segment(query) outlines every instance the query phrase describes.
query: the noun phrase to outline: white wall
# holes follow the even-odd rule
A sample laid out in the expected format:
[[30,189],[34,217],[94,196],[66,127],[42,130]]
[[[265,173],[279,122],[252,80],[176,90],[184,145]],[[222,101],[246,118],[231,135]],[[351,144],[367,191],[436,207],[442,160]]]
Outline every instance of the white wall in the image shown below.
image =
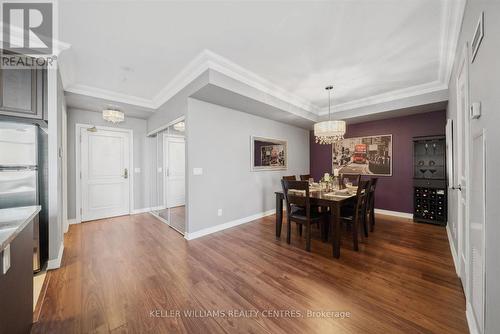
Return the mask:
[[150,158],[146,143],[146,136],[147,124],[146,120],[130,117],[126,117],[124,122],[117,124],[110,123],[102,119],[102,113],[78,109],[68,108],[67,120],[68,124],[67,128],[68,140],[67,144],[68,148],[68,219],[74,219],[76,216],[76,194],[75,141],[75,124],[92,124],[92,125],[132,129],[134,141],[133,146],[134,168],[140,168],[140,173],[135,173],[133,169],[129,172],[134,173],[134,209],[138,210],[149,207],[148,175]]
[[49,241],[48,268],[51,269],[59,266],[62,255],[63,245],[62,204],[62,184],[61,180],[62,176],[62,162],[58,152],[62,146],[62,128],[61,124],[62,120],[62,112],[65,102],[63,88],[57,68],[49,68],[47,71],[47,98],[48,132],[48,205],[49,232]]
[[[487,146],[486,171],[487,184],[486,189],[486,325],[486,333],[500,333],[500,280],[500,264],[499,260],[500,248],[500,225],[497,220],[500,215],[500,175],[497,170],[500,165],[500,154],[497,146],[500,141],[500,132],[498,128],[500,124],[500,60],[500,1],[494,0],[468,0],[466,8],[457,50],[453,72],[449,85],[450,89],[449,96],[448,117],[453,119],[456,126],[457,114],[456,77],[458,64],[463,46],[467,41],[470,46],[471,39],[481,11],[484,11],[484,21],[485,35],[474,62],[469,67],[470,102],[481,102],[482,108],[482,115],[480,119],[471,121],[471,133],[476,133],[482,129],[486,129]],[[452,192],[449,197],[449,223],[452,230],[457,223],[457,194]],[[453,235],[453,244],[456,250],[457,244],[457,236]],[[476,195],[471,193],[471,197]],[[456,168],[454,172],[457,175]]]
[[[275,198],[274,191],[281,189],[280,179],[284,175],[296,175],[309,173],[309,132],[303,129],[194,99],[189,98],[186,122],[187,130],[187,191],[188,221],[187,228],[189,234],[218,225],[247,217],[270,210],[275,209]],[[253,135],[288,140],[288,170],[251,172],[251,142],[249,138]],[[203,167],[203,175],[193,175],[193,167]],[[219,217],[217,213],[218,208],[223,210],[223,215]]]

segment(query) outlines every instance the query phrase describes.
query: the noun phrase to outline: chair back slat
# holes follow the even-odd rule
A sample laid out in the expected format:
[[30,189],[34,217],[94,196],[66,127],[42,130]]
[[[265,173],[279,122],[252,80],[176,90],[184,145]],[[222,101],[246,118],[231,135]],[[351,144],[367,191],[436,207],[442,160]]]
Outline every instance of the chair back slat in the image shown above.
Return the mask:
[[303,174],[305,175],[300,175],[300,180],[303,181],[310,181],[308,180],[312,177],[311,176],[310,174]]
[[371,178],[370,180],[370,184],[368,192],[367,205],[368,205],[370,210],[374,210],[375,194],[376,187],[378,179],[379,178]]
[[366,207],[369,190],[371,181],[359,181],[358,187],[357,190],[357,197],[355,211],[355,216],[356,222],[358,218],[358,215],[363,215],[366,211]]
[[292,175],[288,176],[283,176],[282,180],[283,178],[283,180],[296,181],[297,179],[295,175]]
[[[309,185],[307,181],[298,181],[288,180],[282,179],[281,182],[285,200],[286,204],[287,215],[291,215],[292,205],[299,206],[304,208],[306,212],[306,215],[309,219],[310,215],[310,204],[309,189]],[[304,194],[293,193],[293,190],[304,192]],[[292,192],[289,191],[292,190]]]

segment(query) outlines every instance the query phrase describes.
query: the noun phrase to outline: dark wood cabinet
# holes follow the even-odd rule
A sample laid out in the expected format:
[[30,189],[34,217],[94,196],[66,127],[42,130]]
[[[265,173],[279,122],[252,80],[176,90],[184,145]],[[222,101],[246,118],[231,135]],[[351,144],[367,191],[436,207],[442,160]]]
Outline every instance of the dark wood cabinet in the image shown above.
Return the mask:
[[429,137],[415,137],[413,140],[413,150],[414,162],[413,166],[414,172],[414,221],[443,225],[447,224],[447,193],[446,170],[446,143],[445,136],[433,136]]
[[44,119],[46,100],[45,88],[46,84],[46,69],[24,68],[2,68],[0,71],[0,115],[39,119]]
[[10,269],[3,275],[0,269],[0,334],[26,334],[30,333],[33,317],[33,222],[30,222],[10,244]]

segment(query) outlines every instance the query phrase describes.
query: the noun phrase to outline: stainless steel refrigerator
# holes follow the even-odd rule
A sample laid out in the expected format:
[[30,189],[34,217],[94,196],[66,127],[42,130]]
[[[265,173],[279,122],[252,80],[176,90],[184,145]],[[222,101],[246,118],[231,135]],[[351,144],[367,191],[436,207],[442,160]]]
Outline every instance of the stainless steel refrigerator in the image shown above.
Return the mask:
[[[39,196],[38,157],[38,147],[37,143],[39,128],[35,125],[0,121],[0,209],[7,208],[29,206],[39,204]],[[40,235],[39,220],[37,215],[34,222],[34,228],[33,263],[34,271],[39,271],[41,266],[40,253]]]

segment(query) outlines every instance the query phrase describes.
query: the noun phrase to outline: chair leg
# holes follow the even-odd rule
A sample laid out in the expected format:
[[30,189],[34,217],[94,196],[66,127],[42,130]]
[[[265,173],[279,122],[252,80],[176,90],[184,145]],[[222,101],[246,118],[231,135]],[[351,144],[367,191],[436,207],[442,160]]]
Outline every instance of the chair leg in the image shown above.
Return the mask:
[[363,216],[362,220],[364,235],[366,237],[368,237],[368,222],[366,212]]
[[354,222],[350,225],[352,225],[352,229],[353,245],[353,249],[354,251],[358,251],[359,250],[358,245],[358,229],[357,225],[358,225],[356,221],[352,221]]
[[287,236],[286,241],[289,245],[291,242],[291,222],[288,218],[287,223]]
[[307,222],[306,227],[306,251],[310,252],[311,250],[311,226],[310,222]]
[[373,232],[374,230],[375,221],[374,208],[372,207],[370,211],[370,231]]

